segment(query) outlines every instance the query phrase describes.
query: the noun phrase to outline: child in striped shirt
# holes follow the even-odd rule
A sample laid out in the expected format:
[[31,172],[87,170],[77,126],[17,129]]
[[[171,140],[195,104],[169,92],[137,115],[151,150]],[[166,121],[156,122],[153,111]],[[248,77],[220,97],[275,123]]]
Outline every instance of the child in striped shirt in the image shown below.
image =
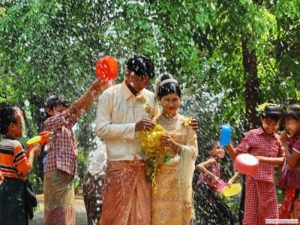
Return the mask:
[[0,186],[0,217],[1,225],[9,225],[13,224],[24,225],[28,224],[29,209],[26,202],[25,189],[26,188],[25,183],[26,177],[32,168],[34,157],[40,153],[40,146],[38,145],[34,147],[30,150],[28,159],[21,144],[16,138],[22,137],[22,119],[23,121],[22,111],[17,107],[13,107],[5,104],[0,106],[0,134],[4,137],[0,142],[0,173],[2,173],[3,178],[3,182]]

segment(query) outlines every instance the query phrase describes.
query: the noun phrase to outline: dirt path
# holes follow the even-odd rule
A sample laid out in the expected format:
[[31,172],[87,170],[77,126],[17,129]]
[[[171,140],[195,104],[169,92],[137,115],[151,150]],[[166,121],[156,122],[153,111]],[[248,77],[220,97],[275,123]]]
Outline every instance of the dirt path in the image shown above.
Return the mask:
[[[86,210],[84,204],[83,197],[81,196],[76,196],[75,204],[76,214],[76,225],[87,225]],[[41,195],[37,195],[38,202],[38,206],[34,214],[34,216],[33,220],[29,222],[29,225],[43,225],[44,207],[44,197],[41,193]]]

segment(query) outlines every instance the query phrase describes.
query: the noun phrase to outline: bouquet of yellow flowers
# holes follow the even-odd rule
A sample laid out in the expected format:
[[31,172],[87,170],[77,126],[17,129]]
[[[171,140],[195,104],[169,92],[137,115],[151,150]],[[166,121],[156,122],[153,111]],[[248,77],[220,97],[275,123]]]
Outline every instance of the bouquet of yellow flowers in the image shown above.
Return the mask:
[[141,145],[143,152],[147,157],[148,159],[146,160],[148,165],[147,174],[148,179],[151,181],[154,188],[156,187],[155,182],[155,177],[157,173],[158,171],[159,173],[158,165],[166,161],[167,161],[167,157],[165,154],[165,150],[163,146],[162,148],[160,141],[160,137],[166,133],[165,129],[160,125],[158,124],[150,131],[142,131],[140,135],[140,139]]

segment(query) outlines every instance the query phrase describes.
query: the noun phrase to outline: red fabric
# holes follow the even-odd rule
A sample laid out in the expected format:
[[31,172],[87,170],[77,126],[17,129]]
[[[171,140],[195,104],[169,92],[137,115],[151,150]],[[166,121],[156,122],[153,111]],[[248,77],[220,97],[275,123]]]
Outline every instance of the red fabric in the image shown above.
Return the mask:
[[246,179],[245,205],[243,225],[265,225],[265,219],[275,219],[279,217],[277,199],[276,194],[275,187],[274,183],[266,181],[262,181],[256,180],[249,176],[247,176]]
[[146,166],[145,162],[138,160],[134,160],[132,161],[123,161],[109,162],[106,172],[103,201],[103,209],[101,217],[101,225],[151,225],[151,183],[146,180]]
[[[247,153],[251,154],[255,156],[276,157],[283,157],[283,148],[278,134],[274,134],[273,136],[269,136],[265,134],[262,128],[261,128],[251,130],[247,133],[245,137],[237,147],[236,150],[237,153]],[[274,182],[274,165],[268,164],[260,161],[259,168],[257,173],[251,176],[257,180],[262,180],[267,181]]]
[[[212,181],[212,179],[210,177],[203,173],[200,173],[197,184],[201,183],[206,184],[213,188],[215,191],[218,187],[218,184]],[[215,164],[213,164],[210,168],[206,168],[207,170],[213,174],[218,177],[220,177],[220,166],[218,162]]]
[[297,194],[297,189],[291,188],[286,188],[285,191],[284,197],[281,208],[280,209],[280,216],[278,216],[282,219],[298,219],[298,224],[300,224],[300,196],[298,192]]
[[[300,160],[298,160],[294,169],[290,170],[286,161],[281,172],[281,175],[278,184],[279,187],[286,188],[292,188],[299,189],[300,187],[300,170],[299,172],[300,164]],[[289,138],[288,143],[289,148],[288,150],[291,154],[294,150],[294,152],[300,153],[300,135],[299,135]]]
[[50,210],[45,210],[44,215],[44,220],[45,224],[50,225],[76,225],[75,220],[75,209],[71,207],[67,208],[63,207],[57,207],[56,209]]
[[285,188],[284,198],[282,202],[282,204],[280,210],[280,216],[278,217],[285,219],[291,218],[292,209],[293,203],[295,197],[295,193],[296,189],[292,188],[287,188],[286,190]]
[[300,135],[296,135],[296,136],[289,138],[289,141],[290,145],[294,151],[299,152],[300,152]]
[[58,169],[66,172],[72,175],[76,175],[77,171],[77,146],[75,138],[73,133],[72,128],[76,122],[76,119],[70,116],[63,112],[56,116],[53,116],[47,119],[44,123],[44,131],[54,131],[55,133],[52,139],[48,145],[48,157],[46,165],[46,172],[52,171]]

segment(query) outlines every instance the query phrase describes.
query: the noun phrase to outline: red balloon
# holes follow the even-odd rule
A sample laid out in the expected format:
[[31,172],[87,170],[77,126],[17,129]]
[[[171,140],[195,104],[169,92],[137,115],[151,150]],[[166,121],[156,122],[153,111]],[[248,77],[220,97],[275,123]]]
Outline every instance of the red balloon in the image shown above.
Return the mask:
[[116,59],[111,56],[106,56],[99,59],[96,64],[96,74],[98,79],[101,79],[106,78],[109,80],[114,80],[117,78],[118,72],[118,64],[116,60]]
[[259,167],[259,163],[258,159],[254,156],[250,154],[246,153],[242,153],[237,156],[234,162],[234,168],[238,171],[243,174],[252,175],[258,172]]

